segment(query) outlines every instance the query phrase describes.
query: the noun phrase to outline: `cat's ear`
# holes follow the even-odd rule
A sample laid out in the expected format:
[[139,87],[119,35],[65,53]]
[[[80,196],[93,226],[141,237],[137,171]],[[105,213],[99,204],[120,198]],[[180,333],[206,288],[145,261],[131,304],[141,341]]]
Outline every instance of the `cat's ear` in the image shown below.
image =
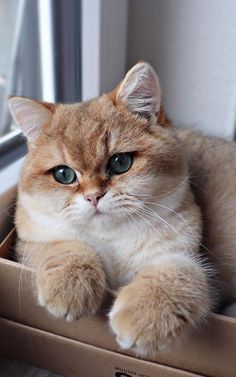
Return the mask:
[[38,102],[38,101],[23,97],[10,97],[8,100],[9,107],[11,114],[17,125],[19,127],[30,142],[35,140],[38,136],[43,126],[44,126],[50,123],[52,118],[55,105],[48,103]]
[[146,116],[155,114],[159,112],[161,104],[161,90],[159,80],[154,70],[151,65],[145,62],[140,62],[130,69],[121,83],[118,89],[116,96],[116,101],[117,103],[121,102],[126,105],[129,110],[133,113]]

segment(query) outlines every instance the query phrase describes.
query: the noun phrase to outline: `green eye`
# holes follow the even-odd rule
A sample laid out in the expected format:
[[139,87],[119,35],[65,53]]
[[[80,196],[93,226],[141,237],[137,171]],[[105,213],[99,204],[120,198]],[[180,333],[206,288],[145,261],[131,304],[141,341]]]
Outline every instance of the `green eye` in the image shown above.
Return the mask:
[[112,156],[108,162],[107,169],[107,171],[109,175],[118,174],[122,174],[126,172],[131,168],[133,160],[131,153],[120,153]]
[[76,181],[76,175],[74,170],[67,166],[58,166],[53,169],[53,176],[56,181],[62,184],[66,184],[65,185],[71,184]]

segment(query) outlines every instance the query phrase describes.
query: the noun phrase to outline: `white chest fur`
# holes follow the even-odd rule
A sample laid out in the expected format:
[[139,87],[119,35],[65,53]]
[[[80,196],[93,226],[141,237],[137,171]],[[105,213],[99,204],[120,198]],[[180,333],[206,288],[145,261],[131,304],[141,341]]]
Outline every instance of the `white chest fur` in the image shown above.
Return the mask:
[[199,224],[195,222],[193,216],[189,216],[191,209],[183,213],[179,213],[173,218],[173,210],[169,211],[163,211],[162,216],[162,221],[155,220],[155,222],[147,221],[143,221],[137,218],[135,221],[124,221],[116,222],[113,217],[109,217],[106,221],[98,221],[94,218],[82,225],[76,223],[60,222],[58,226],[54,217],[48,218],[43,215],[41,217],[30,208],[30,221],[27,230],[27,234],[20,234],[21,238],[33,242],[50,242],[55,241],[78,240],[83,241],[90,245],[97,253],[103,265],[107,278],[107,282],[112,289],[125,285],[131,281],[135,273],[143,267],[156,261],[158,257],[164,253],[180,252],[191,251],[198,246],[200,232],[199,231]]
[[104,267],[110,288],[115,289],[121,286],[125,285],[131,281],[135,273],[143,267],[152,263],[162,254],[168,252],[173,252],[179,250],[183,251],[183,237],[186,238],[187,233],[180,237],[178,233],[172,232],[172,237],[171,242],[167,235],[171,230],[159,222],[152,224],[148,224],[141,222],[139,224],[130,222],[107,227],[102,226],[92,227],[86,231],[79,234],[79,239],[84,241],[90,245],[98,254]]
[[107,229],[103,227],[97,229],[84,235],[84,239],[98,254],[104,267],[106,273],[109,286],[113,289],[126,284],[130,281],[135,273],[139,270],[141,266],[151,261],[153,257],[153,253],[151,253],[147,242],[150,230],[143,226],[138,227],[131,224],[126,224],[124,223],[117,227],[110,227]]

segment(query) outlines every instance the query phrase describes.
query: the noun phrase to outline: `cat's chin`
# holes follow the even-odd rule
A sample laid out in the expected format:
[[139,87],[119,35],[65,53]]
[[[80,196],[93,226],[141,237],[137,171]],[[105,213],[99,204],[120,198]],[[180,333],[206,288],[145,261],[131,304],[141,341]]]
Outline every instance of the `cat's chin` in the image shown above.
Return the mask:
[[94,214],[94,216],[100,216],[106,214],[100,210],[101,209],[96,208]]

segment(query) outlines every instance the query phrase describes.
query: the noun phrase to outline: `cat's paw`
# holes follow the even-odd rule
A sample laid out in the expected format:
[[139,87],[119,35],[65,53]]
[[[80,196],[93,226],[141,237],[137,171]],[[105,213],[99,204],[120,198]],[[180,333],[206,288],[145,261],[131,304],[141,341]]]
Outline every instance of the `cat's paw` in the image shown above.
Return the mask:
[[155,355],[158,351],[167,347],[176,339],[183,336],[187,332],[187,328],[193,325],[200,316],[201,308],[197,307],[199,303],[189,296],[186,300],[181,295],[171,298],[170,293],[150,284],[136,285],[132,283],[122,289],[118,295],[109,316],[111,327],[121,348],[126,349],[132,349],[137,356]]
[[85,253],[81,255],[69,251],[63,254],[51,256],[41,264],[37,271],[37,278],[38,298],[39,304],[47,309],[54,317],[59,318],[65,317],[68,321],[78,318],[82,315],[91,314],[95,314],[99,309],[103,300],[106,288],[105,275],[99,261],[92,255]]

